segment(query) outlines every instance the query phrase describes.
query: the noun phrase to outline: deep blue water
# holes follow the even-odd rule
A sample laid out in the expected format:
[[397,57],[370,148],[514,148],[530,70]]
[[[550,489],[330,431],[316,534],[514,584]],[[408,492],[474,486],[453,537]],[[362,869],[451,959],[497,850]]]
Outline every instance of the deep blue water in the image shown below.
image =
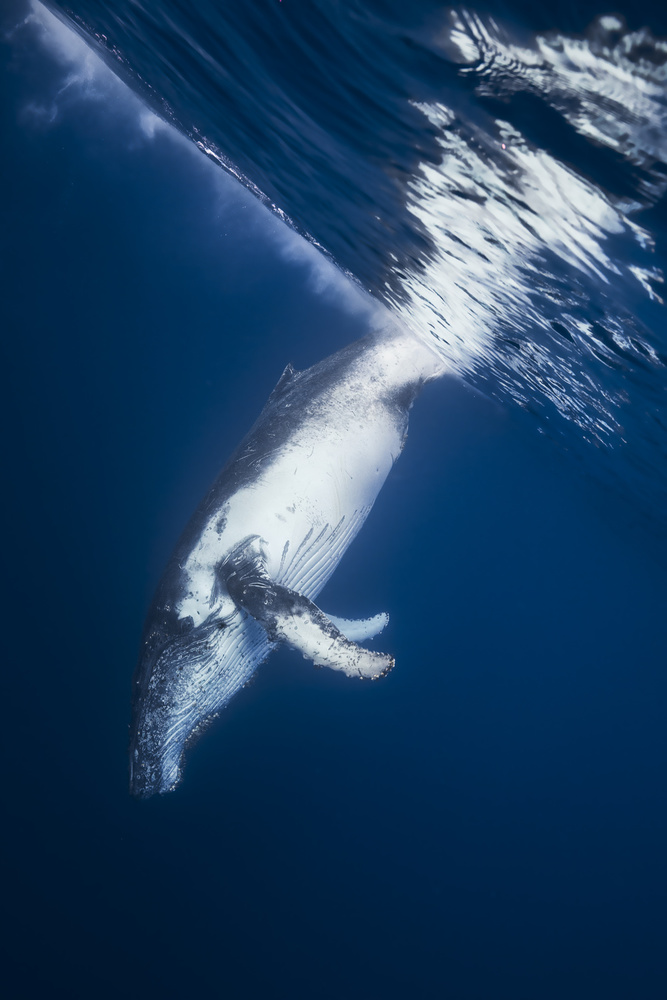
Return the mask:
[[[396,655],[397,667],[381,684],[358,685],[287,652],[275,654],[190,753],[183,785],[174,794],[139,804],[128,797],[126,757],[131,679],[145,610],[172,546],[201,495],[259,411],[288,360],[303,368],[365,332],[369,314],[245,188],[175,133],[141,124],[141,106],[97,71],[73,77],[33,23],[17,29],[26,10],[18,4],[3,15],[2,238],[5,465],[5,770],[9,934],[4,979],[10,996],[451,997],[457,1000],[664,997],[667,986],[667,840],[664,628],[666,588],[660,401],[662,370],[620,357],[606,376],[582,350],[563,356],[569,366],[599,379],[608,396],[627,385],[634,405],[630,453],[564,417],[558,433],[544,433],[544,385],[536,380],[527,406],[517,406],[495,350],[471,379],[485,394],[453,379],[430,386],[413,410],[409,440],[368,522],[326,590],[326,606],[339,615],[392,614],[383,645]],[[361,248],[365,207],[335,195],[336,220],[296,178],[286,213],[367,286],[383,274]],[[619,315],[634,317],[642,344],[664,345],[664,308],[631,292],[624,266],[630,251],[618,233],[616,286],[601,293],[589,274],[577,280],[584,316],[617,294]],[[528,14],[515,7],[506,17],[527,30],[581,31],[590,18],[562,9]],[[213,137],[223,152],[252,180],[257,148],[241,103],[227,150]],[[664,265],[664,203],[654,189],[655,206],[636,218],[658,242],[651,266]],[[573,278],[562,260],[543,265],[544,309]],[[266,154],[269,199],[290,194],[285,158]],[[143,57],[154,66],[178,45],[176,27]],[[639,183],[629,167],[604,161],[619,186]],[[310,89],[330,136],[344,127]],[[257,26],[249,11],[235,27],[248,40]],[[658,11],[647,10],[640,22],[664,32]],[[214,118],[195,70],[209,135]],[[432,97],[428,66],[412,74]],[[399,15],[387,7],[381,21],[389,35]],[[81,11],[88,24],[106,8]],[[176,116],[193,111],[191,93]],[[589,148],[577,147],[577,169]]]

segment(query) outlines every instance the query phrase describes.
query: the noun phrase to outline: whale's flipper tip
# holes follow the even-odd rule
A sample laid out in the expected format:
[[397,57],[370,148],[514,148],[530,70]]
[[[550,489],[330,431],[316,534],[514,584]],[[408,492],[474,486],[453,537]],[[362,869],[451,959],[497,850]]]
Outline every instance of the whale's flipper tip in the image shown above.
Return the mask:
[[389,622],[389,615],[385,613],[380,613],[366,619],[352,620],[341,618],[331,615],[326,616],[346,638],[354,642],[362,642],[373,638],[382,632]]
[[394,657],[388,656],[385,658],[387,662],[385,666],[380,670],[380,672],[370,677],[371,680],[376,681],[380,680],[387,676],[393,669],[395,665],[395,661]]
[[358,677],[362,679],[378,679],[388,673],[394,665],[394,659],[386,654],[368,649],[348,639],[340,632],[322,615],[324,621],[298,613],[288,622],[282,623],[286,642],[300,651],[317,666],[321,666],[340,671],[351,677]]
[[276,634],[291,647],[299,651],[316,666],[325,667],[343,672],[348,676],[366,679],[378,679],[388,673],[394,665],[394,659],[386,654],[368,649],[347,638],[321,610],[300,595],[296,595],[298,602],[293,606],[289,615],[277,617],[274,625]]

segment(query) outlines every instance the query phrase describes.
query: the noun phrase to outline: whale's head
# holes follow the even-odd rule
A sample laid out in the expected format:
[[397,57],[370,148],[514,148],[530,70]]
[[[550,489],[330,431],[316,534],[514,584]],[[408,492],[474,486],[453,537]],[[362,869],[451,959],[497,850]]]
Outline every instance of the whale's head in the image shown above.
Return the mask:
[[270,651],[271,645],[263,628],[243,612],[237,612],[228,619],[210,620],[196,627],[191,619],[179,620],[167,609],[156,609],[147,622],[136,672],[134,677],[130,745],[130,792],[137,797],[145,798],[173,790],[181,779],[183,754],[187,747],[251,676]]

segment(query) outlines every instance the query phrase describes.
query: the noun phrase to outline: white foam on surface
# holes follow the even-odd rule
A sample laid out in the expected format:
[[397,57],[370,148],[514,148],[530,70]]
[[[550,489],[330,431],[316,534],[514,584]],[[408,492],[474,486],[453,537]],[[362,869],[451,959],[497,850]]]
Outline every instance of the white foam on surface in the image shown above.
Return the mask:
[[[584,352],[551,350],[553,309],[547,307],[568,297],[577,287],[608,308],[612,323],[619,292],[631,300],[639,293],[659,302],[660,273],[649,261],[637,262],[638,253],[651,254],[651,234],[629,216],[643,204],[659,196],[667,185],[664,174],[652,169],[655,162],[667,162],[667,43],[653,38],[647,30],[606,37],[624,28],[616,18],[603,18],[593,26],[588,38],[569,37],[559,32],[520,41],[494,20],[461,8],[449,13],[447,27],[433,43],[470,78],[479,96],[510,99],[518,90],[538,95],[585,138],[606,146],[643,170],[638,200],[618,198],[526,138],[502,117],[495,120],[496,137],[468,121],[460,121],[454,108],[439,102],[415,104],[438,132],[441,162],[423,162],[409,183],[408,208],[432,245],[419,268],[404,270],[398,295],[387,289],[396,314],[413,333],[432,342],[453,370],[463,374],[492,373],[502,393],[525,405],[551,403],[561,416],[578,424],[595,443],[612,443],[618,429],[615,414],[626,398],[622,390],[615,395],[593,377]],[[513,354],[499,349],[499,335],[516,338],[523,346]],[[643,356],[657,356],[653,346],[635,330],[633,335]]]

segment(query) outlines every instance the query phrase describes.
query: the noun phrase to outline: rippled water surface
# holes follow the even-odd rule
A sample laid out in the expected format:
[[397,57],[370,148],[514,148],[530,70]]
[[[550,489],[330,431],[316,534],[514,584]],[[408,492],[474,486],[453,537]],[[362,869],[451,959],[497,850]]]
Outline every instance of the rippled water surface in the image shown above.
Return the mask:
[[165,0],[160,3],[81,3],[61,8],[149,103],[321,249],[470,381],[501,401],[518,404],[594,474],[631,495],[652,518],[663,519],[666,498],[664,395],[667,354],[662,298],[665,222],[663,195],[667,184],[667,42],[659,34],[664,16],[658,9],[632,10],[630,25],[620,15],[556,5],[527,12],[516,6],[446,8],[435,4],[347,3],[182,4]]

